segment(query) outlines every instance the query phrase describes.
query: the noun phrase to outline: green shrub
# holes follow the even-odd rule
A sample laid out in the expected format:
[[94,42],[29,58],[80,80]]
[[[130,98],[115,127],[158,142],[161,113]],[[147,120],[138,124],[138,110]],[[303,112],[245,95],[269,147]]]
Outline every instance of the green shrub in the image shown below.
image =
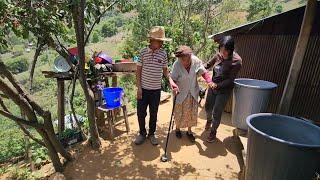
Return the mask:
[[104,37],[110,37],[116,35],[118,31],[116,26],[114,22],[110,21],[108,21],[104,24],[103,25],[101,29],[101,33],[103,36]]
[[98,43],[100,39],[98,33],[96,32],[94,32],[92,36],[92,38],[91,42],[94,43]]
[[49,62],[49,59],[50,57],[48,53],[45,53],[43,54],[38,57],[39,59],[38,60],[39,64],[45,64]]
[[14,122],[5,119],[1,119],[0,132],[0,140],[1,138],[0,145],[0,162],[3,162],[17,156],[23,155],[24,151],[25,153],[24,146],[25,148],[24,141],[24,135]]
[[[33,88],[33,92],[39,92],[43,90],[45,91],[43,92],[53,91],[51,90],[55,91],[56,89],[56,82],[55,80],[50,78],[46,78],[42,75],[40,71],[36,71],[35,75],[34,73]],[[27,86],[29,86],[29,82],[27,82]]]
[[32,160],[35,164],[36,167],[40,167],[43,160],[44,161],[48,160],[50,159],[48,155],[48,152],[46,148],[41,146],[38,144],[32,144],[31,150],[32,154]]
[[[36,180],[41,179],[41,174],[38,172],[34,172],[32,173],[30,169],[27,167],[19,167],[16,165],[11,166],[13,167],[3,167],[2,173],[7,173],[9,174],[8,179],[11,180]],[[1,175],[1,170],[0,173]]]
[[284,12],[283,11],[283,6],[281,5],[277,5],[275,8],[275,12],[280,13]]
[[8,48],[4,46],[0,45],[0,54],[4,54],[9,52]]
[[16,58],[10,59],[7,61],[5,63],[10,71],[15,74],[16,74],[27,71],[29,67],[28,59],[24,57],[18,57]]
[[125,94],[128,99],[129,102],[133,108],[136,108],[137,101],[136,98],[136,79],[134,75],[129,75],[131,74],[123,76],[120,79],[120,84],[119,82],[120,87],[123,87],[124,89]]
[[114,19],[115,25],[118,27],[122,27],[124,25],[125,21],[123,17],[124,16],[117,15],[119,16],[115,16]]
[[19,45],[23,43],[25,41],[21,38],[16,36],[17,35],[12,34],[11,36],[10,34],[10,44],[13,45]]
[[21,168],[15,167],[11,169],[10,172],[10,179],[19,180],[24,180],[31,179],[31,171],[27,168]]
[[74,135],[75,134],[79,131],[75,129],[65,129],[65,131],[63,131],[59,137],[59,138],[64,139],[64,138],[69,139],[67,138],[72,138]]
[[0,167],[0,175],[5,174],[7,172],[7,168],[5,167]]

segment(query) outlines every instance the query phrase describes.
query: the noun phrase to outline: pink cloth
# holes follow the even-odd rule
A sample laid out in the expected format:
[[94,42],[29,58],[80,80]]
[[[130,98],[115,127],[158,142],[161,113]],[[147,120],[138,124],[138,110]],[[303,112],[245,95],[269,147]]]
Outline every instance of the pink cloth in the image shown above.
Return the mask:
[[207,84],[208,83],[212,82],[212,80],[208,72],[206,72],[202,74],[202,76],[205,80]]

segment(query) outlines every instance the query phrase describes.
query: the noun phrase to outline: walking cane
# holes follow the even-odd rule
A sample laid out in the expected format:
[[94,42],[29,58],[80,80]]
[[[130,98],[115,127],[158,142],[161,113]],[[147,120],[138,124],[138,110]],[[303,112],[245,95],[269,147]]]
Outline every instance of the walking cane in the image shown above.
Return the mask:
[[173,122],[173,115],[176,102],[176,94],[174,97],[172,110],[171,117],[168,130],[166,142],[165,148],[165,152],[161,157],[161,161],[163,162],[167,162],[168,160],[167,154],[167,150],[169,139],[171,129],[171,125],[173,125],[172,120]]
[[199,95],[200,99],[198,103],[199,103],[200,106],[202,99],[204,99],[207,88],[204,89],[200,88]]

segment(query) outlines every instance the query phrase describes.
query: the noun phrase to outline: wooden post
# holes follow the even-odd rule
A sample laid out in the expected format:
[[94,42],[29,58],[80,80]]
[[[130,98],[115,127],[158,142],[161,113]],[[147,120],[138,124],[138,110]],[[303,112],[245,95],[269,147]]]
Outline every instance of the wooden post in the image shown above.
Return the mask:
[[109,86],[109,81],[108,77],[109,76],[105,77],[105,87],[109,87],[110,85]]
[[58,101],[58,113],[57,111],[58,115],[58,130],[59,134],[63,132],[65,128],[65,124],[64,120],[65,112],[64,97],[65,99],[64,86],[64,80],[62,79],[57,79],[58,97],[57,95]]
[[118,81],[117,76],[112,76],[112,87],[117,87],[118,85],[117,79]]
[[317,7],[316,8],[317,2],[317,0],[308,0],[305,10],[303,21],[301,27],[301,28],[294,55],[292,61],[285,87],[278,109],[278,113],[281,114],[286,114],[286,116],[289,112],[292,99],[293,95],[297,82],[301,67],[308,43],[308,42],[312,28],[315,16]]
[[[112,77],[112,87],[117,87],[118,85],[118,79],[117,75],[113,76]],[[118,117],[119,116],[121,111],[119,110],[121,109],[115,109],[114,112],[115,110],[114,116],[115,114],[115,117],[113,117],[115,120],[117,115]]]

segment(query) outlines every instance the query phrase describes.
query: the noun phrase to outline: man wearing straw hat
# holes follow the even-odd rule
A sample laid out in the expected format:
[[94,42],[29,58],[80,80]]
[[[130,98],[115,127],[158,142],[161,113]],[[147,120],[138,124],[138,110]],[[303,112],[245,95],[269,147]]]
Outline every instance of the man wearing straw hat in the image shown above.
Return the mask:
[[160,26],[154,26],[150,31],[148,36],[149,40],[149,47],[143,48],[140,52],[140,57],[137,63],[137,113],[139,125],[140,130],[138,135],[135,140],[135,144],[138,145],[142,144],[147,138],[147,132],[145,126],[145,120],[147,113],[147,108],[149,105],[149,114],[150,116],[148,137],[152,145],[158,145],[158,141],[155,135],[158,110],[160,101],[161,89],[161,84],[162,74],[168,79],[171,87],[173,89],[177,88],[177,85],[172,80],[168,71],[168,60],[166,51],[162,47],[164,41],[171,41],[171,39],[165,37],[165,32],[164,27]]

